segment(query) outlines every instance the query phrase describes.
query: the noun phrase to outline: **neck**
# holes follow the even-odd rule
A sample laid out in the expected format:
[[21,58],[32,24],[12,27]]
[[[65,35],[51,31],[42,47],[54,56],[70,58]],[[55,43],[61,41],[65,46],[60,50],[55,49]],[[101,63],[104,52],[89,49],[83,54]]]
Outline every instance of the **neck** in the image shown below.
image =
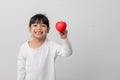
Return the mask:
[[43,39],[39,39],[33,38],[32,41],[37,42],[43,42],[45,40]]
[[37,48],[41,46],[44,42],[46,38],[42,39],[34,38],[29,42],[29,46],[33,48]]

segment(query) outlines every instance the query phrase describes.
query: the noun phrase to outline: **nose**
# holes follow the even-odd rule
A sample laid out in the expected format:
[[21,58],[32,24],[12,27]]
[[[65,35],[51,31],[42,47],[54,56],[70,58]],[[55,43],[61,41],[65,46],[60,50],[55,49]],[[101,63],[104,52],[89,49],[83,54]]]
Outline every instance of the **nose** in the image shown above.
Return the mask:
[[42,26],[39,24],[37,28],[38,29],[42,29]]

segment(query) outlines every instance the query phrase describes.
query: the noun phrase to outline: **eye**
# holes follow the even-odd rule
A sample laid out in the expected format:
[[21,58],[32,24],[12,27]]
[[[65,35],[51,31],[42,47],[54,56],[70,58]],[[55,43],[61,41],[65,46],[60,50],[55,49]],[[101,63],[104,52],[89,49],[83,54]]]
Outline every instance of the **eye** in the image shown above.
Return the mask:
[[33,24],[33,27],[37,27],[37,24]]
[[46,27],[46,25],[44,24],[42,24],[42,27]]

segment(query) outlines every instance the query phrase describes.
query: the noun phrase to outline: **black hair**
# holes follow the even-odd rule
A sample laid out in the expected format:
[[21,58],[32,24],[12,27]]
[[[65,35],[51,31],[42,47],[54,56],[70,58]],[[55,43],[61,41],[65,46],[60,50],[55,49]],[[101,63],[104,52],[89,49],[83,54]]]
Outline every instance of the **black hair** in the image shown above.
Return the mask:
[[33,16],[32,16],[29,23],[29,26],[30,28],[32,24],[37,23],[41,23],[46,24],[49,29],[49,21],[47,17],[43,14],[37,14]]

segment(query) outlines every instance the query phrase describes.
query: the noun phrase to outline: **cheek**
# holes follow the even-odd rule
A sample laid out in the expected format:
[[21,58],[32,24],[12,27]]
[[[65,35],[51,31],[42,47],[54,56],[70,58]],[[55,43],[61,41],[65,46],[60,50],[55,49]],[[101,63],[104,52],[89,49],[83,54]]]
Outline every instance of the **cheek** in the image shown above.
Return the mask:
[[46,28],[43,30],[47,33],[50,31],[48,30],[50,29]]
[[32,29],[30,28],[32,27],[29,27],[29,31],[30,33]]
[[34,33],[34,30],[30,28],[29,27],[29,32],[32,33]]
[[47,28],[47,34],[49,32],[50,28]]
[[49,31],[47,30],[45,31],[46,35]]

